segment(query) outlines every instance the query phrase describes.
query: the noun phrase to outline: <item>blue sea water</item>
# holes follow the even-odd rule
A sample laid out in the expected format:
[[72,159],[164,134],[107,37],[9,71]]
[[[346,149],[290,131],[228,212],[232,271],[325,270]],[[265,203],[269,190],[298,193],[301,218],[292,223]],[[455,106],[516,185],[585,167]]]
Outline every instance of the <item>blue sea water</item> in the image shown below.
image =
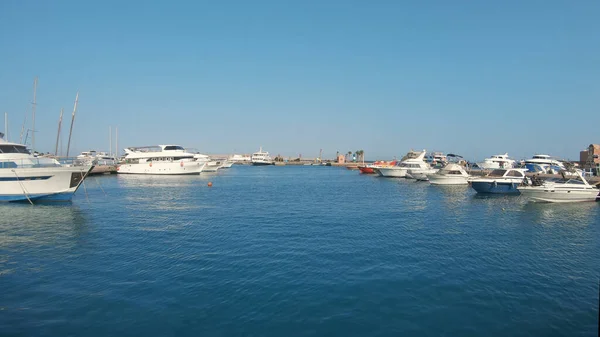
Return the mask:
[[70,205],[2,204],[0,213],[0,336],[593,336],[597,334],[600,263],[600,202],[565,205],[528,204],[516,196],[478,197],[470,187],[441,187],[412,181],[380,178],[334,167],[234,167],[216,174],[184,177],[106,176],[88,178]]

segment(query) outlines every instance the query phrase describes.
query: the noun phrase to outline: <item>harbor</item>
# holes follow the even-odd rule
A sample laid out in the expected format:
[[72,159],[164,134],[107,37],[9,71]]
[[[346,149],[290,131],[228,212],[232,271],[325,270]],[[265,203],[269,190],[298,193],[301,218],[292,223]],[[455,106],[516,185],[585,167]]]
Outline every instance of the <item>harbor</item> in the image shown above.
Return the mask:
[[597,131],[600,40],[599,0],[571,2],[265,1],[86,2],[64,1],[10,1],[0,4],[1,55],[0,98],[0,237],[0,336],[289,337],[410,337],[433,336],[485,337],[598,336],[600,329],[600,137]]

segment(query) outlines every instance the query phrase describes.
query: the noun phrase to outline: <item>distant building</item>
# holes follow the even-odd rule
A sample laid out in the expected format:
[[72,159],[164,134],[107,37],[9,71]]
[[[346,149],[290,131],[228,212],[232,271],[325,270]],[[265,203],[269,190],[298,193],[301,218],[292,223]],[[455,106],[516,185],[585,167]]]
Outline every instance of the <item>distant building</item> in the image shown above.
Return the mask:
[[345,156],[343,155],[338,155],[337,159],[337,163],[344,164],[345,162]]
[[588,171],[592,170],[596,176],[599,174],[600,168],[600,145],[596,144],[590,144],[588,149],[580,152],[580,165],[584,170]]

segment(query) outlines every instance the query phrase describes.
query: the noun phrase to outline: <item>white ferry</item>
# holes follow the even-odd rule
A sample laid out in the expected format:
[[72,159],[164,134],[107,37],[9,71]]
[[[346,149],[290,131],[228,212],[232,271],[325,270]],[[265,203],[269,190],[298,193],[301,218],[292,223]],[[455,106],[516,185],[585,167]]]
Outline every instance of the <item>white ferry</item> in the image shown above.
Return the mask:
[[159,175],[183,175],[200,174],[207,163],[199,161],[195,158],[193,153],[187,152],[182,146],[176,145],[157,145],[159,146],[133,147],[124,149],[126,153],[124,157],[124,161],[117,167],[118,174],[136,174]]
[[273,160],[270,156],[268,152],[264,151],[262,151],[262,147],[260,147],[259,151],[252,154],[251,159],[251,163],[256,166],[263,165],[274,165],[274,161]]

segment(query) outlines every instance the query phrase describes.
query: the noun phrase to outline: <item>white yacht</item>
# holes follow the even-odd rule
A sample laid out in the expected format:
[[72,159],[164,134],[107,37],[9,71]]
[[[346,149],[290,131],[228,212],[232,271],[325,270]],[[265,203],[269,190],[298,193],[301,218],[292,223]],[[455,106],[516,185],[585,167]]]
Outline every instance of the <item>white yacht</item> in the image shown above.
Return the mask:
[[98,152],[94,150],[85,151],[76,157],[77,162],[82,163],[86,163],[90,164],[96,161],[96,165],[103,165],[108,166],[115,165],[118,163],[115,157],[111,156],[105,152]]
[[135,147],[126,148],[125,153],[124,162],[117,167],[117,172],[121,174],[137,174],[160,175],[182,175],[197,174],[201,173],[207,162],[202,162],[196,159],[194,154],[188,152],[182,147],[178,145],[159,145],[157,146]]
[[63,166],[56,159],[44,157],[36,157],[27,150],[25,145],[4,141],[2,132],[0,135],[0,201],[28,201],[32,203],[39,201],[69,201],[92,169],[94,165],[78,166]]
[[564,174],[562,179],[548,179],[544,181],[540,181],[536,176],[531,177],[531,180],[524,180],[523,184],[517,187],[523,197],[527,198],[531,201],[536,202],[544,202],[561,203],[572,202],[595,201],[599,194],[599,189],[589,184],[580,172],[575,172],[575,176],[566,177]]
[[542,154],[536,154],[530,159],[525,160],[525,167],[531,172],[538,172],[554,174],[558,174],[560,171],[565,170],[564,164],[560,161],[548,155]]
[[223,167],[224,160],[216,160],[211,158],[210,156],[202,154],[197,151],[189,150],[189,149],[186,151],[193,153],[194,153],[194,158],[199,162],[207,164],[203,168],[202,172],[217,172],[218,170],[219,169]]
[[513,168],[516,162],[508,157],[508,153],[504,153],[506,154],[493,155],[489,158],[484,159],[484,161],[480,163],[476,165],[483,169],[502,169]]
[[253,165],[257,166],[264,165],[274,165],[274,162],[267,151],[262,151],[262,147],[260,147],[259,151],[252,154],[251,159],[252,166]]
[[380,176],[387,177],[406,177],[407,171],[411,169],[416,170],[425,170],[431,168],[428,163],[424,162],[424,158],[427,150],[424,150],[415,157],[409,156],[413,158],[406,159],[395,166],[387,167],[381,167],[376,170]]
[[235,163],[250,163],[251,161],[251,156],[249,155],[243,155],[235,154],[228,158],[229,163],[230,162]]
[[463,166],[453,163],[449,163],[444,167],[437,172],[432,174],[427,174],[430,184],[435,185],[468,185],[469,174],[465,170]]

